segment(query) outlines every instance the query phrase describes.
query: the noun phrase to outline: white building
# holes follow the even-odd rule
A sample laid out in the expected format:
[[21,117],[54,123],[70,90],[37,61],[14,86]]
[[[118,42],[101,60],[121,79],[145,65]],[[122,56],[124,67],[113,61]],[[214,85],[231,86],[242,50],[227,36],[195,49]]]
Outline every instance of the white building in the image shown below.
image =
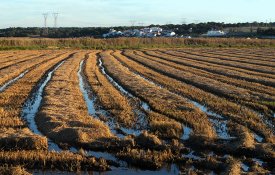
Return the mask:
[[211,30],[207,32],[206,36],[209,37],[219,37],[224,36],[227,34],[223,31],[219,30]]

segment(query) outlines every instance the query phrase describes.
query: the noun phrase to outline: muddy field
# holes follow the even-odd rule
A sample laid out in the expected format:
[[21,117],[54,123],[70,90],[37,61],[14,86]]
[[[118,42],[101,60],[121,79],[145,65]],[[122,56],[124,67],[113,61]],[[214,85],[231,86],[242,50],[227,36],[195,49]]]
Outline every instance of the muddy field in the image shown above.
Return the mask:
[[215,49],[205,48],[187,49],[113,50],[49,50],[27,51],[0,51],[0,174],[19,174],[76,173],[85,174],[103,172],[102,174],[269,174],[275,173],[275,51],[271,49]]

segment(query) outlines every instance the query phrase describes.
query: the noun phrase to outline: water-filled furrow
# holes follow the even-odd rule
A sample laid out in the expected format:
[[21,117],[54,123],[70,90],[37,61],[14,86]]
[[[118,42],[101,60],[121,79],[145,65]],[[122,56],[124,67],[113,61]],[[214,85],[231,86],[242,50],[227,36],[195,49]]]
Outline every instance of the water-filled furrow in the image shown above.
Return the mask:
[[209,119],[212,124],[213,124],[217,134],[220,139],[233,139],[236,137],[231,137],[228,132],[227,124],[227,120],[224,119],[226,118],[222,116],[212,111],[211,111],[205,106],[197,102],[189,100],[193,104],[209,116],[212,117]]
[[118,83],[107,73],[106,72],[104,66],[103,66],[101,58],[99,58],[99,64],[98,64],[101,71],[107,78],[112,84],[115,87],[123,94],[128,97],[134,99],[139,99],[140,103],[141,111],[140,109],[136,107],[134,110],[134,113],[138,116],[137,125],[138,126],[143,126],[139,129],[135,129],[123,128],[119,128],[124,132],[125,132],[129,134],[135,134],[133,135],[139,134],[141,133],[141,129],[146,129],[148,123],[146,115],[144,111],[149,111],[151,110],[149,104],[143,101],[136,97],[128,91],[125,89]]
[[265,162],[257,158],[253,158],[252,160],[256,163],[261,166],[263,166],[263,165]]
[[29,70],[27,70],[25,71],[18,76],[13,79],[12,79],[6,83],[4,85],[0,86],[0,92],[3,92],[6,88],[14,83],[23,77],[24,77],[25,74],[29,72]]
[[192,129],[191,128],[187,126],[183,126],[183,133],[181,137],[182,140],[188,140],[189,139],[192,132]]
[[[80,89],[84,97],[88,110],[89,115],[90,115],[99,119],[100,119],[100,116],[105,116],[105,117],[109,116],[108,112],[99,108],[98,107],[97,109],[95,104],[97,99],[95,95],[91,96],[93,97],[91,99],[89,95],[91,92],[89,88],[88,89],[85,82],[88,80],[85,80],[83,72],[83,67],[85,59],[80,62],[80,65],[78,73],[79,83]],[[112,132],[112,133],[121,138],[122,137],[123,137],[122,135],[118,134],[115,128],[116,125],[114,121],[113,120],[109,120],[107,123]]]
[[[141,175],[139,174],[146,175],[176,175],[180,174],[180,172],[178,166],[174,164],[170,165],[168,165],[156,171],[152,170],[147,170],[135,168],[121,167],[115,167],[111,166],[111,168],[112,170],[108,172],[104,172],[88,171],[90,172],[85,171],[81,171],[77,172],[77,174],[81,174],[86,175],[90,174],[101,175],[118,175],[122,174],[133,175]],[[74,172],[67,172],[55,170],[44,170],[46,171],[40,170],[33,170],[30,172],[34,175],[49,175],[58,174],[75,175],[76,173]]]
[[[172,94],[180,97],[185,99],[189,102],[191,103],[202,111],[209,116],[215,117],[208,120],[213,124],[217,134],[219,138],[224,139],[230,139],[234,138],[229,135],[227,127],[227,122],[224,117],[210,110],[205,106],[197,102],[190,99],[188,99],[179,94],[169,91]],[[142,78],[143,79],[151,84],[160,88],[164,88],[163,86],[154,82],[137,72],[130,68],[126,65],[122,63],[122,64],[126,69],[130,71],[138,77]],[[187,141],[192,131],[191,127],[185,126],[183,128],[184,131],[182,137],[180,138]]]
[[254,136],[254,138],[256,142],[261,143],[263,142],[264,138],[253,132],[252,132]]
[[[224,117],[214,112],[210,111],[209,110],[208,108],[204,106],[199,103],[189,99],[184,98],[191,103],[209,116],[213,116],[214,118],[209,119],[212,124],[213,124],[217,134],[219,138],[224,139],[229,139],[234,138],[229,135],[227,126],[227,122],[228,121],[224,120]],[[189,137],[192,131],[190,127],[184,126],[184,130],[183,134],[181,138],[186,141]],[[151,84],[156,86],[160,88],[162,88],[164,87],[155,83],[143,76],[135,72],[134,73],[135,75],[145,80]],[[177,94],[170,91],[168,91],[175,95],[185,98]],[[129,68],[127,67],[125,68],[129,70]]]
[[[100,116],[108,117],[109,120],[106,123],[109,127],[111,129],[112,133],[116,135],[117,137],[122,138],[126,135],[124,135],[125,134],[129,135],[130,134],[137,135],[141,133],[141,131],[136,129],[125,128],[120,126],[119,125],[112,116],[111,118],[110,115],[108,111],[104,110],[99,107],[96,107],[95,103],[96,103],[97,98],[94,94],[92,97],[89,95],[91,92],[90,88],[87,88],[87,81],[84,76],[83,71],[84,59],[82,62],[81,60],[80,67],[78,73],[80,90],[82,91],[84,98],[85,101],[87,105],[88,111],[90,115],[100,119]],[[129,93],[125,90],[124,91],[125,93]],[[143,115],[143,113],[139,114],[142,115]],[[131,95],[130,92],[129,95]],[[121,132],[125,133],[123,134]],[[119,132],[118,130],[119,127]]]
[[270,116],[272,117],[268,117],[263,114],[259,113],[255,111],[254,110],[255,114],[256,112],[257,114],[260,118],[273,132],[275,135],[275,129],[274,131],[275,126],[274,123],[275,113],[272,113],[274,114]]
[[[39,130],[37,126],[35,121],[35,117],[40,107],[43,97],[44,90],[46,86],[51,79],[53,74],[65,61],[65,60],[58,64],[50,71],[46,74],[46,78],[45,78],[41,80],[40,81],[35,89],[35,90],[31,95],[26,101],[23,106],[22,114],[23,120],[24,118],[27,122],[30,129],[35,133],[39,135],[43,135]],[[50,151],[61,151],[61,150],[58,145],[48,138],[48,146]]]
[[193,151],[191,151],[187,154],[183,154],[182,157],[187,158],[194,160],[202,160],[205,159],[200,157],[200,156],[193,154],[196,152]]
[[243,163],[241,163],[241,167],[244,172],[248,172],[250,168],[249,166]]

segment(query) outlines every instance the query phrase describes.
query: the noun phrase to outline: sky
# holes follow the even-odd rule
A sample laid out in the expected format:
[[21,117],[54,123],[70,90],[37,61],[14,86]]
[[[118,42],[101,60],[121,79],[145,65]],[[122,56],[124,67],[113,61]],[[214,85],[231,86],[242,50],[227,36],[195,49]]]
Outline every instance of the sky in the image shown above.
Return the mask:
[[275,4],[275,0],[0,0],[0,28],[15,27],[42,27],[44,24],[42,13],[49,13],[47,23],[49,27],[54,26],[54,19],[52,12],[58,12],[58,27],[88,27],[105,26],[109,27],[113,26],[130,25],[134,24],[137,25],[162,24],[173,23],[173,24],[206,22],[210,21],[231,23],[260,21],[265,22],[275,21],[275,14],[274,10]]

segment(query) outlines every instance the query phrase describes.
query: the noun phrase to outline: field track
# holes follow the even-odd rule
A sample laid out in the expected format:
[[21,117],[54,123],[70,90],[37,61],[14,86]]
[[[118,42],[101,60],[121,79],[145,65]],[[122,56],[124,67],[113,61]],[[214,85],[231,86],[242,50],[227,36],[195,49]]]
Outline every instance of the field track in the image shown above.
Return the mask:
[[164,49],[119,50],[62,50],[0,51],[0,174],[8,169],[15,171],[29,171],[36,169],[50,171],[54,169],[61,171],[101,171],[126,169],[129,173],[133,167],[160,172],[167,165],[174,167],[176,172],[205,174],[214,173],[218,174],[243,173],[266,174],[275,172],[274,162],[275,158],[275,51],[271,49],[239,49],[235,48],[219,49],[202,48]]

